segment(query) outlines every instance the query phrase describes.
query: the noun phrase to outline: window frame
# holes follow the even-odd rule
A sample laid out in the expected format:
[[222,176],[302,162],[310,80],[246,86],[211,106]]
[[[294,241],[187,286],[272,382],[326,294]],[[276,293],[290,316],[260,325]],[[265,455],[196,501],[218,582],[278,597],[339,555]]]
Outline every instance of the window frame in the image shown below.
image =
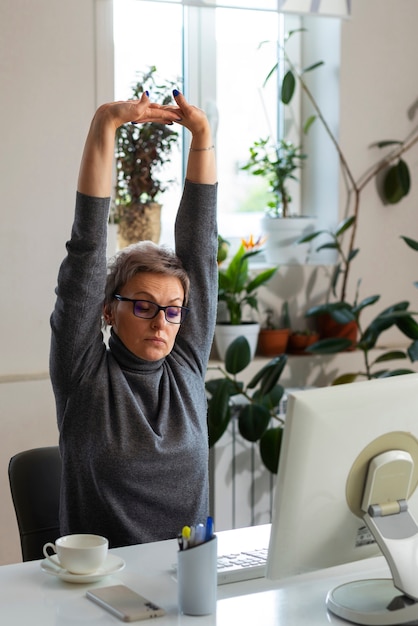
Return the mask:
[[[173,0],[147,0],[153,2],[183,4],[183,14],[185,38],[183,75],[187,76],[185,92],[190,101],[206,110],[216,138],[217,115],[216,102],[216,48],[212,51],[216,8],[212,6],[193,6],[196,2]],[[296,184],[292,190],[295,198],[300,194],[302,215],[315,215],[318,221],[318,229],[334,229],[338,221],[339,212],[339,188],[340,176],[338,155],[318,120],[311,129],[309,135],[303,137],[304,147],[309,156],[300,177],[300,184]],[[306,66],[319,59],[324,60],[326,64],[317,72],[312,72],[309,77],[310,87],[315,93],[319,92],[318,101],[334,134],[338,138],[339,103],[340,20],[336,18],[286,16],[283,29],[292,29],[300,26],[313,34],[311,43],[300,40],[298,51],[302,64]],[[96,18],[96,105],[114,98],[113,3],[118,0],[96,0],[95,6]],[[310,265],[334,263],[334,254],[322,252],[318,255],[312,254]],[[237,234],[237,240],[257,231],[261,213],[253,213],[249,220],[254,226]],[[309,107],[299,93],[293,105],[301,120],[305,118]],[[183,133],[182,156],[182,178],[184,176],[189,140],[188,133]],[[231,6],[229,2],[216,3],[218,7]],[[207,51],[203,56],[199,51],[199,46]],[[257,5],[257,10],[265,10]],[[328,45],[330,37],[333,45]],[[238,11],[238,6],[232,6]]]

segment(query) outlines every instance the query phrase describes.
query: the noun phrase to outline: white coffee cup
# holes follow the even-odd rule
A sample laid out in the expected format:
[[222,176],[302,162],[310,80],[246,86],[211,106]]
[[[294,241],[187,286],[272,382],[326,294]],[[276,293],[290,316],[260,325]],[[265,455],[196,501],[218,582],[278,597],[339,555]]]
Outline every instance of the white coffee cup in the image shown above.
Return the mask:
[[[99,569],[104,563],[108,552],[108,540],[104,537],[92,534],[73,534],[60,537],[53,543],[49,542],[44,545],[43,550],[44,556],[56,566],[60,566],[69,572],[75,574],[87,574],[92,573]],[[52,549],[56,555],[51,555],[47,550]]]

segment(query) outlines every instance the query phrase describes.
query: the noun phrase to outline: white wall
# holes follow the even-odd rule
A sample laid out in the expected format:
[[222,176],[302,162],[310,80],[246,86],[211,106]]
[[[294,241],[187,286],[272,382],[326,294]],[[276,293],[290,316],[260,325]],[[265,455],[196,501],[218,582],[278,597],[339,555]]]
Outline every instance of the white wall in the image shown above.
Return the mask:
[[57,440],[54,402],[48,378],[49,316],[52,309],[58,266],[65,253],[64,245],[70,233],[78,167],[85,135],[98,100],[96,50],[99,46],[101,32],[96,33],[96,22],[103,24],[102,14],[111,6],[109,0],[2,0],[0,7],[0,117],[1,157],[0,173],[2,200],[0,208],[1,219],[0,238],[0,285],[2,320],[0,331],[1,352],[0,363],[0,492],[3,500],[0,509],[0,563],[20,560],[20,554],[15,521],[8,488],[7,469],[9,458],[18,451],[41,445],[55,445]]
[[[7,465],[11,455],[24,448],[55,444],[57,437],[53,400],[48,380],[49,316],[53,305],[56,276],[70,230],[78,165],[88,124],[98,102],[111,97],[102,71],[109,70],[109,59],[104,63],[100,41],[105,25],[101,18],[110,5],[110,0],[2,0],[0,4],[0,124],[1,150],[0,177],[2,190],[0,241],[0,294],[2,306],[0,377],[0,492],[3,498],[0,513],[0,564],[20,560],[20,553],[7,480]],[[360,174],[373,161],[374,153],[367,148],[371,142],[387,137],[403,138],[413,125],[406,113],[418,96],[415,77],[415,27],[418,22],[418,3],[413,0],[353,0],[353,19],[343,24],[341,87],[341,142],[356,173]],[[418,199],[418,180],[414,180],[412,195],[393,208],[382,207],[371,184],[364,195],[358,243],[362,247],[352,278],[363,277],[362,294],[382,293],[382,305],[406,298],[418,302],[418,294],[411,283],[418,278],[418,258],[400,242],[399,235],[406,234],[418,239],[418,223],[415,206]],[[294,278],[283,274],[276,286],[285,292],[294,290]],[[304,298],[311,277],[297,277]],[[415,149],[407,158],[412,170],[416,167],[417,155]]]

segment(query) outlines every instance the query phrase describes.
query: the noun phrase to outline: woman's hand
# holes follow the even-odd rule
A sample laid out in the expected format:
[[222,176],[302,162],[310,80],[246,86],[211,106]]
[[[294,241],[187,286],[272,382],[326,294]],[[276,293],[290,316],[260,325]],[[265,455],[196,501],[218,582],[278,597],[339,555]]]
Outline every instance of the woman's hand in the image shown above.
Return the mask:
[[101,118],[105,123],[111,121],[115,129],[126,123],[155,123],[170,124],[175,121],[179,121],[179,107],[170,107],[151,102],[147,92],[144,92],[140,100],[132,100],[115,102],[106,104],[99,107],[95,117]]
[[148,96],[144,91],[140,100],[121,101],[105,104],[98,108],[92,121],[85,145],[79,173],[78,190],[84,194],[99,197],[107,197],[111,195],[116,129],[126,123],[139,123],[152,122],[170,124],[179,119],[179,113],[177,107],[170,108],[151,102]]
[[205,112],[197,107],[188,103],[184,95],[177,90],[173,90],[173,97],[176,101],[177,107],[172,105],[166,105],[166,109],[171,111],[179,117],[178,121],[190,131],[193,136],[208,132],[210,133],[210,127]]

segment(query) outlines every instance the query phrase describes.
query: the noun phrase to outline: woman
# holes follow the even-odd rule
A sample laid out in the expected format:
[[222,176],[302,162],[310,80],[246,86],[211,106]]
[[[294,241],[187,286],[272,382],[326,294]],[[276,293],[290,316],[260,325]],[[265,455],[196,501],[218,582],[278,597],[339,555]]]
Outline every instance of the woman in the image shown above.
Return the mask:
[[[204,379],[215,325],[217,294],[216,165],[211,133],[206,115],[174,90],[175,105],[162,106],[151,102],[145,92],[140,100],[107,104],[97,109],[87,137],[79,174],[75,217],[66,257],[59,271],[56,305],[51,318],[52,335],[50,369],[56,401],[63,469],[60,514],[61,533],[89,532],[107,536],[112,547],[173,538],[183,526],[203,522],[208,514],[208,444]],[[120,125],[131,122],[179,123],[192,133],[185,183],[175,226],[176,254],[143,241],[121,253],[106,272],[106,238],[112,179],[115,132]],[[102,318],[112,327],[107,349],[100,327]]]

